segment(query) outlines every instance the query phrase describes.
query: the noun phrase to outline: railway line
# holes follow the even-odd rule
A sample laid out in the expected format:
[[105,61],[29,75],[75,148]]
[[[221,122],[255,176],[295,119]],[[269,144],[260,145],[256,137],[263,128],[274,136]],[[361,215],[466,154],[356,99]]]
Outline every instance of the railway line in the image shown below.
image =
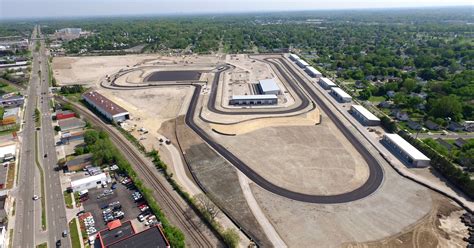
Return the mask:
[[[163,210],[167,212],[167,216],[169,216],[171,212],[173,218],[179,223],[178,227],[185,232],[185,237],[190,238],[189,241],[193,244],[192,247],[215,247],[215,245],[201,232],[199,227],[192,218],[199,218],[196,213],[192,212],[191,214],[183,208],[181,203],[173,197],[167,188],[163,184],[139,154],[139,152],[133,149],[131,144],[124,140],[121,134],[117,134],[115,130],[83,106],[61,99],[60,101],[66,102],[74,105],[79,112],[97,126],[107,132],[112,140],[136,169],[140,172],[142,178],[150,185],[154,192],[159,196],[160,204]],[[191,217],[190,215],[196,215]]]

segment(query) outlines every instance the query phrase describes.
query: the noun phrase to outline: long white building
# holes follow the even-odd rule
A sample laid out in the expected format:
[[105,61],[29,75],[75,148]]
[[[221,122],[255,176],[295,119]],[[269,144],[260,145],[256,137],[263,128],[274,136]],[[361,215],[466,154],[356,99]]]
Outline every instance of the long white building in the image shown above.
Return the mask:
[[427,157],[403,138],[397,134],[384,133],[382,142],[396,155],[401,158],[407,163],[412,166],[419,167],[428,167],[431,160]]
[[231,105],[273,105],[278,103],[278,98],[277,96],[273,94],[274,95],[233,95],[230,100],[229,103]]
[[100,174],[96,175],[72,181],[71,181],[70,185],[71,189],[75,192],[83,191],[83,190],[95,188],[102,185],[102,184],[107,182],[107,176],[104,172]]
[[311,66],[307,66],[305,70],[308,75],[315,78],[319,78],[322,77],[322,73],[318,71],[318,70]]
[[351,102],[352,98],[350,95],[340,88],[338,87],[332,87],[331,90],[331,95],[333,95],[337,101],[342,102]]
[[310,65],[305,61],[301,59],[297,60],[296,62],[299,67],[304,69],[305,68]]
[[300,59],[300,57],[298,55],[294,54],[290,54],[289,58],[293,61],[296,61]]
[[319,79],[319,83],[324,89],[328,90],[332,88],[333,87],[337,87],[337,85],[328,78],[324,77],[322,77]]
[[356,117],[363,125],[370,126],[376,126],[380,124],[380,119],[364,107],[360,105],[352,105],[351,107],[351,111],[352,115]]

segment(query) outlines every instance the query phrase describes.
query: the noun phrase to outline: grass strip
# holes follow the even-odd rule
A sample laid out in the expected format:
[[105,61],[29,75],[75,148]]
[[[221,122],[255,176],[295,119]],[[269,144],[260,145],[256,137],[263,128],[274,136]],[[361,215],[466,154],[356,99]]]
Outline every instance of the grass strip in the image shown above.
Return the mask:
[[73,194],[66,192],[68,191],[64,191],[64,195],[65,203],[67,208],[71,209],[73,208],[72,195]]
[[76,217],[69,222],[70,237],[71,239],[72,248],[80,248],[81,246],[81,241],[79,237],[79,232],[77,227],[77,223]]
[[44,177],[44,173],[43,169],[40,164],[38,157],[39,153],[38,144],[38,134],[39,133],[35,132],[35,149],[36,157],[35,155],[36,164],[38,168],[40,173],[41,191],[41,199],[40,197],[42,209],[41,213],[41,217],[42,229],[46,231],[47,226],[46,221],[46,216],[45,197],[45,192]]

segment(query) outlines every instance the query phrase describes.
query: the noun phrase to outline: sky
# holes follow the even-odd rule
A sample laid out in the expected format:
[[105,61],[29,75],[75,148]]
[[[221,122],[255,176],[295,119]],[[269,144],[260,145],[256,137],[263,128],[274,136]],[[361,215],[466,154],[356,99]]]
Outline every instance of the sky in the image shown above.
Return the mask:
[[474,0],[358,0],[323,0],[214,0],[107,0],[0,0],[0,19],[23,18],[54,17],[108,16],[113,15],[148,15],[181,14],[223,13],[240,12],[259,12],[276,11],[309,10],[349,9],[416,7],[457,6],[474,6]]

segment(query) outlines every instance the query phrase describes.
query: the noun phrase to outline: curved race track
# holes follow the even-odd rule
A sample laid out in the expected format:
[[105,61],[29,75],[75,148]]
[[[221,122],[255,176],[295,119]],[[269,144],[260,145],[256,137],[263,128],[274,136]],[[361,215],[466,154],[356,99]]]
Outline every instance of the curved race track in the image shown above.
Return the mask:
[[[367,163],[369,170],[369,176],[366,182],[358,188],[352,191],[335,195],[315,195],[305,194],[289,190],[276,185],[262,177],[237,157],[221,145],[213,140],[205,131],[194,122],[194,118],[202,86],[198,84],[192,84],[195,88],[185,119],[185,123],[191,128],[210,146],[217,152],[236,167],[255,183],[261,187],[273,193],[293,200],[312,203],[327,204],[345,203],[361,199],[375,192],[381,184],[383,180],[383,170],[378,162],[354,135],[316,94],[302,77],[297,73],[287,64],[285,60],[280,58],[278,60],[292,75],[298,83],[327,115],[335,124],[361,155]],[[296,111],[293,109],[287,109],[276,112],[263,111],[257,112],[223,112],[223,114],[263,114],[290,113]],[[293,83],[282,70],[276,62],[267,61],[274,65],[287,80],[291,85]],[[309,102],[297,86],[291,86],[299,96]],[[217,87],[213,86],[210,101],[215,98]],[[127,87],[125,86],[115,86],[124,89],[135,89],[142,88],[139,86]],[[217,71],[215,78],[218,82],[219,75],[221,71]],[[298,108],[306,105],[302,104],[295,108]],[[165,86],[170,86],[173,84],[168,84]],[[142,86],[148,88],[151,86]],[[212,103],[210,107],[214,107]]]

